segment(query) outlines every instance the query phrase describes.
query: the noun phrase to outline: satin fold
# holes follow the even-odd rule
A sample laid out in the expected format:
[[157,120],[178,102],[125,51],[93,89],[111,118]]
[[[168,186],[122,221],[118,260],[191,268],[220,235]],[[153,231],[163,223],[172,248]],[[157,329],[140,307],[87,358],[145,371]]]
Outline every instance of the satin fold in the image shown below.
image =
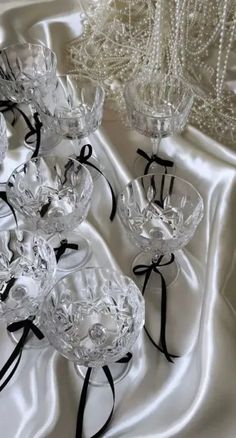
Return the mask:
[[[235,194],[235,171],[236,155],[234,150],[218,143],[192,127],[188,127],[183,133],[163,140],[160,147],[160,154],[165,153],[175,162],[177,175],[189,180],[203,196],[205,207],[204,217],[193,239],[184,250],[177,253],[176,258],[181,269],[177,280],[168,290],[167,342],[170,350],[181,356],[171,365],[156,351],[143,332],[134,349],[132,365],[128,376],[116,386],[116,405],[113,420],[103,438],[236,438],[236,381],[235,377],[236,345],[235,243],[236,239],[235,222],[236,199]],[[75,372],[72,364],[49,347],[42,350],[24,350],[20,367],[11,382],[0,394],[0,436],[6,438],[74,438],[77,412],[82,382]],[[1,0],[0,33],[1,47],[20,41],[40,42],[47,45],[57,54],[59,72],[67,72],[65,50],[67,43],[82,32],[79,3],[72,0],[13,0]],[[101,176],[96,182],[91,209],[87,221],[78,228],[90,242],[93,255],[87,266],[110,266],[132,276],[131,264],[138,251],[129,240],[118,217],[111,223],[109,217],[111,206],[110,190]],[[147,151],[150,146],[148,139],[122,125],[116,113],[106,108],[102,126],[83,143],[91,143],[117,193],[130,179],[134,178],[133,166],[138,146]],[[10,127],[10,113],[7,117],[10,147],[5,161],[0,170],[0,183],[5,182],[14,168],[31,157],[32,151],[24,146],[24,125],[19,118],[15,128]],[[111,396],[108,388],[94,388],[90,389],[85,416],[85,438],[89,437],[100,428],[110,409]],[[160,324],[160,291],[145,294],[147,324],[157,342]],[[0,366],[4,364],[13,347],[2,322],[0,336],[1,355]],[[76,152],[75,144],[64,140],[50,153],[66,155]],[[15,228],[14,218],[6,218],[0,221],[0,229]],[[235,64],[230,66],[230,87],[236,87]],[[20,227],[26,226],[21,218]]]

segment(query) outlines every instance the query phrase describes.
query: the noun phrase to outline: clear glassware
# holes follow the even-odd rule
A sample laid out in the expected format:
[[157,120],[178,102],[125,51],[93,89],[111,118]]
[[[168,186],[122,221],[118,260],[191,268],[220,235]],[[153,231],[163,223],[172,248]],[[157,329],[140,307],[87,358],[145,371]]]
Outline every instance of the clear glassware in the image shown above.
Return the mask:
[[[193,103],[193,95],[190,89],[180,78],[170,75],[159,74],[151,78],[144,79],[139,77],[127,83],[124,90],[124,95],[129,122],[134,129],[147,137],[151,138],[152,144],[152,150],[149,157],[158,157],[164,159],[171,159],[165,156],[160,157],[159,151],[161,139],[183,130],[187,122],[188,116]],[[141,157],[135,161],[135,171],[137,175],[143,174],[146,163],[144,159]],[[148,173],[153,173],[157,171],[164,172],[164,167],[154,161],[150,166]]]
[[[25,320],[30,317],[35,316],[34,324],[40,328],[40,310],[44,297],[52,285],[56,270],[56,261],[53,248],[41,237],[23,230],[0,231],[0,317],[5,319],[7,325],[17,321]],[[35,337],[29,335],[27,342],[27,347],[41,347],[46,344]],[[22,330],[9,335],[17,342],[22,334]]]
[[17,103],[27,102],[34,100],[35,94],[39,92],[44,96],[47,90],[51,87],[51,83],[55,76],[57,63],[56,56],[50,49],[42,45],[26,43],[18,43],[1,49],[0,54],[0,90],[6,98]]
[[[87,78],[81,78],[79,75],[73,74],[58,76],[57,86],[53,93],[53,97],[46,96],[38,101],[38,110],[41,116],[43,123],[47,126],[53,126],[53,128],[61,137],[73,140],[77,156],[80,151],[81,145],[81,140],[94,132],[102,122],[103,111],[103,107],[105,95],[103,88],[93,81]],[[100,169],[100,163],[94,155],[90,161]],[[98,172],[89,167],[93,179],[99,176]]]
[[0,111],[0,163],[1,165],[3,161],[6,155],[6,154],[8,147],[7,129],[5,119],[2,113]]
[[[179,177],[167,174],[149,174],[133,180],[121,191],[118,200],[118,210],[121,220],[125,227],[132,242],[143,251],[137,255],[134,261],[132,267],[142,264],[149,265],[158,261],[159,257],[164,255],[163,262],[170,260],[170,254],[184,247],[192,238],[198,225],[202,219],[204,210],[203,201],[201,196],[192,184]],[[177,278],[178,268],[176,262],[164,267],[158,267],[164,276],[166,280],[168,286]],[[149,287],[156,287],[157,281],[157,275],[152,275],[149,283]]]
[[122,358],[133,346],[144,324],[144,300],[141,293],[133,281],[119,272],[105,268],[86,268],[68,275],[62,279],[54,286],[46,297],[42,309],[42,321],[43,329],[52,345],[64,356],[75,364],[75,368],[78,373],[84,375],[84,367],[93,367],[93,375],[91,381],[95,384],[103,384],[103,375],[101,367],[105,365],[111,365],[111,371],[116,382],[122,378],[127,371],[127,364],[114,365],[116,361]]
[[[0,52],[0,92],[8,99],[14,102],[31,104],[30,118],[35,110],[35,102],[39,100],[40,95],[42,99],[46,96],[50,95],[52,91],[56,86],[56,75],[57,59],[55,53],[45,46],[37,44],[25,43],[19,43],[3,48]],[[48,150],[58,144],[58,137],[51,127],[43,127],[41,131],[41,149]]]
[[[3,162],[5,158],[8,147],[7,129],[5,119],[2,113],[0,111],[0,167]],[[7,204],[1,199],[0,200],[0,218],[6,217],[10,215],[12,213],[11,212]],[[0,191],[5,191],[5,183],[0,183]]]
[[67,271],[74,269],[86,263],[90,255],[90,249],[89,244],[85,238],[76,232],[70,232],[86,219],[90,205],[93,188],[93,183],[89,171],[81,164],[76,160],[68,157],[50,156],[43,157],[41,156],[30,160],[22,164],[15,169],[8,180],[6,190],[8,200],[15,209],[24,215],[25,219],[29,221],[42,235],[49,235],[56,233],[50,239],[51,245],[55,248],[59,247],[61,241],[65,239],[69,243],[73,243],[78,245],[78,250],[68,249],[61,258],[58,264],[58,269]]

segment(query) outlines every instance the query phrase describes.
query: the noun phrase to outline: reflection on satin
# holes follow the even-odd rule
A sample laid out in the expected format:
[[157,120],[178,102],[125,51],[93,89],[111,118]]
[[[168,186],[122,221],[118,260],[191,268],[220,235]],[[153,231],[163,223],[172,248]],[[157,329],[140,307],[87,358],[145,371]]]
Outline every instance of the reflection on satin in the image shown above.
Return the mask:
[[[193,239],[184,251],[176,254],[181,270],[177,280],[168,291],[167,339],[170,350],[180,355],[174,365],[169,363],[153,347],[143,333],[134,350],[134,356],[130,373],[116,388],[117,399],[113,420],[103,438],[166,438],[174,436],[180,438],[234,438],[236,433],[236,385],[235,376],[236,348],[235,344],[236,332],[235,318],[231,306],[236,310],[232,265],[235,237],[233,222],[233,212],[236,202],[234,195],[235,185],[235,152],[211,140],[190,126],[184,133],[163,140],[160,153],[167,151],[175,162],[177,175],[190,181],[204,197],[205,215]],[[0,395],[0,435],[9,438],[71,438],[75,436],[76,418],[82,382],[75,373],[72,365],[49,347],[43,350],[28,350],[24,352],[20,368],[6,389]],[[1,47],[19,41],[42,42],[56,52],[60,72],[66,72],[64,49],[67,43],[81,32],[79,20],[79,6],[76,0],[49,0],[42,3],[37,0],[1,0]],[[96,183],[92,206],[87,221],[78,228],[92,244],[93,256],[88,265],[119,267],[126,275],[131,275],[131,263],[138,250],[129,241],[117,216],[112,224],[109,219],[111,202],[109,189],[102,177]],[[102,161],[108,176],[118,192],[134,176],[132,167],[137,147],[147,148],[148,140],[123,126],[107,109],[102,127],[89,138],[97,155]],[[89,394],[85,417],[85,438],[89,437],[98,430],[110,409],[111,397],[108,388],[92,388]],[[31,156],[32,152],[23,146],[24,128],[19,118],[16,128],[12,129],[9,124],[10,147],[6,160],[0,170],[0,182],[4,182],[16,166]],[[146,296],[147,305],[146,316],[152,334],[157,337],[160,321],[160,290],[156,294]],[[12,345],[1,323],[0,340],[2,365],[12,350]],[[66,155],[74,152],[72,142],[63,140],[52,153]],[[14,228],[14,220],[9,217],[1,221],[1,229]]]

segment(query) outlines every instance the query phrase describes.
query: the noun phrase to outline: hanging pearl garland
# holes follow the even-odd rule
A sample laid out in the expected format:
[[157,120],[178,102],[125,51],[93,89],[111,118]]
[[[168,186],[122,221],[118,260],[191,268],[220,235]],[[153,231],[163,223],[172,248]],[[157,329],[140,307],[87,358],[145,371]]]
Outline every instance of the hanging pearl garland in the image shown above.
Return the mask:
[[79,72],[101,83],[104,87],[109,101],[119,109],[121,113],[125,111],[123,96],[124,83],[137,75],[144,78],[162,71],[179,75],[191,86],[195,94],[195,101],[190,118],[190,122],[209,135],[226,144],[236,143],[236,113],[235,94],[227,88],[226,83],[227,68],[233,45],[236,38],[236,11],[235,0],[81,0],[84,11],[83,18],[84,30],[82,36],[71,42],[68,48],[69,61],[73,71]]

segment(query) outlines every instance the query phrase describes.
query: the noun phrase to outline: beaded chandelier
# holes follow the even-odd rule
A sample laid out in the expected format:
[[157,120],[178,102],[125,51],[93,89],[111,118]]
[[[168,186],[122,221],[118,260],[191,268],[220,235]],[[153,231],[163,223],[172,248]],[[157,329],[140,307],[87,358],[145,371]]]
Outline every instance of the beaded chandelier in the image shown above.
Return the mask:
[[234,144],[236,140],[236,95],[232,87],[229,66],[236,44],[236,9],[235,0],[86,0],[81,1],[84,12],[82,16],[84,30],[82,35],[70,43],[68,49],[69,61],[73,71],[79,72],[101,83],[105,88],[108,101],[120,111],[124,113],[123,89],[125,82],[139,75],[144,78],[156,74],[160,71],[180,76],[193,90],[195,97],[195,101],[190,117],[190,122],[207,134],[226,144]]

